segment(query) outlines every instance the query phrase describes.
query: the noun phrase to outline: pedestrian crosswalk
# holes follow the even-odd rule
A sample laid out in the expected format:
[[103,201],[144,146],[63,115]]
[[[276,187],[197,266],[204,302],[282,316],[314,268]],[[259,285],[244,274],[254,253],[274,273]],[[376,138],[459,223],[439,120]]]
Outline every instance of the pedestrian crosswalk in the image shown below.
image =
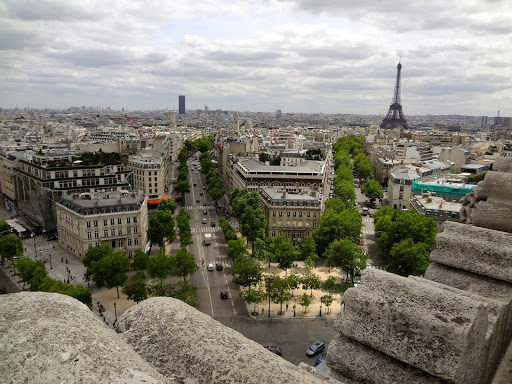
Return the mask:
[[362,233],[365,234],[371,235],[375,233],[374,232],[373,230],[362,230]]
[[216,227],[205,226],[201,227],[197,227],[191,228],[191,232],[194,233],[210,233],[220,231],[221,229],[220,227]]
[[195,205],[193,206],[187,206],[185,207],[188,211],[196,209],[201,210],[211,210],[215,208],[212,206],[205,206]]
[[228,268],[232,267],[233,263],[233,261],[229,259],[225,258],[226,259],[219,259],[209,260],[205,260],[203,267],[206,268],[209,263],[212,263],[215,267],[217,264],[221,264],[223,267],[224,268]]

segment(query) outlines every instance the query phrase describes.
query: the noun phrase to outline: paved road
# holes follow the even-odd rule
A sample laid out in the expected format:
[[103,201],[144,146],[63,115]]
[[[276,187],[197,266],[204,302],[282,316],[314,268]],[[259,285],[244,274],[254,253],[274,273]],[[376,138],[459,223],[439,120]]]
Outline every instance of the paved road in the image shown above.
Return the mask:
[[326,345],[335,337],[336,333],[333,328],[334,318],[328,318],[289,319],[283,320],[276,319],[254,320],[243,317],[216,318],[219,322],[239,332],[248,338],[264,346],[269,345],[276,345],[283,349],[283,358],[296,365],[303,361],[313,366],[317,358],[308,358],[305,353],[308,347],[316,341],[323,341]]

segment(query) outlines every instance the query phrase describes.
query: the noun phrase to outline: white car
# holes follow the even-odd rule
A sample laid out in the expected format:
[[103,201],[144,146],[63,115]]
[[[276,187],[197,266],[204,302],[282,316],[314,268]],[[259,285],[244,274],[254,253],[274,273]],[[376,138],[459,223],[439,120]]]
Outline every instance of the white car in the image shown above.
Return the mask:
[[214,271],[214,264],[212,263],[208,263],[207,268],[208,271]]

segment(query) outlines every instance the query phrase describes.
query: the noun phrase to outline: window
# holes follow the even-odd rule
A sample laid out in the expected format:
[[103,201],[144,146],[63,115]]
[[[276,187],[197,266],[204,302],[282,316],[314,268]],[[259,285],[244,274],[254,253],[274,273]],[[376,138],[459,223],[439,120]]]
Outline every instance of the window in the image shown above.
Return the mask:
[[104,237],[108,237],[108,230],[104,230]]
[[96,238],[99,238],[99,232],[96,230],[94,234],[95,239]]
[[134,240],[134,245],[137,246],[139,245],[139,240],[140,239],[136,238]]
[[310,233],[309,232],[305,232],[305,236],[308,237],[310,236]]
[[293,212],[293,217],[296,217],[297,212]]
[[122,219],[120,218],[118,218],[118,224],[122,224]]
[[108,224],[108,220],[104,220],[103,222],[104,226],[107,226]]
[[295,237],[295,232],[292,232],[292,239],[295,240],[296,236]]
[[133,222],[136,223],[137,221],[137,217],[133,217]]
[[111,229],[111,235],[114,236],[115,236],[115,229]]
[[302,237],[302,233],[300,232],[299,231],[297,235],[298,239],[301,239]]
[[91,239],[92,237],[92,232],[87,232],[88,239]]
[[302,212],[299,212],[299,217],[302,217]]
[[310,215],[310,212],[307,212],[307,216],[309,219]]
[[118,230],[118,235],[121,236],[122,236],[122,230],[120,227]]
[[127,240],[127,245],[130,246],[132,245],[132,240],[133,239],[129,238]]
[[93,244],[88,244],[88,247],[89,249],[93,247]]
[[98,221],[94,221],[94,227],[98,227]]
[[312,227],[315,228],[316,228],[317,224],[318,223],[314,222],[313,223]]
[[127,223],[129,224],[131,222],[131,218],[129,216],[127,219]]
[[123,245],[123,240],[119,240],[118,242],[118,246],[121,248]]
[[291,212],[287,212],[287,216],[290,217],[291,216]]
[[276,212],[274,212],[276,211],[272,212],[272,216],[275,217],[276,216]]
[[314,212],[313,215],[314,218],[318,217],[317,216],[316,212]]
[[89,221],[87,221],[86,226],[88,228],[92,227],[91,226],[91,222]]
[[276,236],[276,232],[274,231],[272,231],[271,236],[274,237]]
[[404,187],[402,186],[400,186],[400,192],[403,192],[404,191]]
[[94,246],[99,247],[100,245],[100,243],[98,242],[94,244],[96,245]]
[[403,193],[400,193],[399,196],[399,200],[403,199]]
[[138,227],[136,226],[134,226],[133,229],[134,234],[137,233],[138,233]]
[[129,250],[131,251],[128,251],[128,257],[131,258],[132,258],[133,254],[133,251]]
[[127,227],[127,234],[131,234],[131,227]]
[[114,219],[111,219],[110,222],[111,225],[114,225],[115,221]]
[[279,217],[282,217],[282,212],[279,212]]

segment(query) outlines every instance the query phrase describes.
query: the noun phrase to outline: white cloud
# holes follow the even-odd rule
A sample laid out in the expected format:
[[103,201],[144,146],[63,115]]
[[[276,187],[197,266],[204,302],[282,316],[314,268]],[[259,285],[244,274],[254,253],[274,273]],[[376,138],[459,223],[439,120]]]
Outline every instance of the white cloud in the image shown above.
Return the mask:
[[402,56],[402,100],[406,114],[440,113],[487,114],[497,109],[496,104],[511,105],[512,100],[510,63],[512,56],[508,47],[512,45],[512,5],[506,1],[485,2],[476,0],[466,0],[449,4],[445,1],[337,1],[329,0],[265,1],[219,0],[170,2],[166,1],[42,1],[20,0],[0,2],[0,102],[2,106],[66,107],[70,105],[120,105],[130,108],[151,108],[176,107],[178,94],[187,94],[187,104],[194,108],[207,104],[214,108],[319,112],[370,113],[385,114],[392,94],[397,61]]

